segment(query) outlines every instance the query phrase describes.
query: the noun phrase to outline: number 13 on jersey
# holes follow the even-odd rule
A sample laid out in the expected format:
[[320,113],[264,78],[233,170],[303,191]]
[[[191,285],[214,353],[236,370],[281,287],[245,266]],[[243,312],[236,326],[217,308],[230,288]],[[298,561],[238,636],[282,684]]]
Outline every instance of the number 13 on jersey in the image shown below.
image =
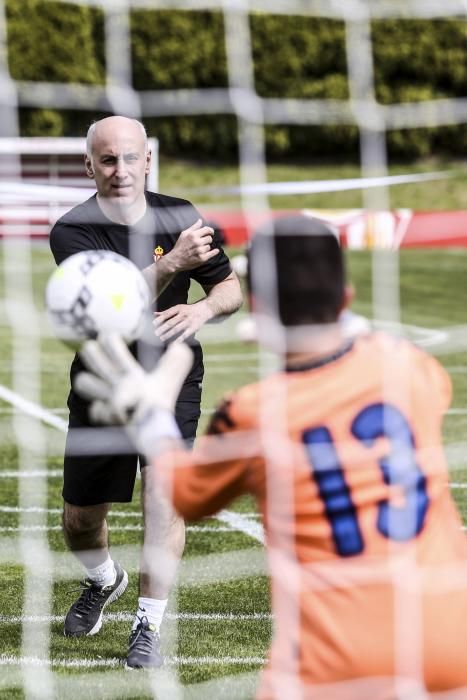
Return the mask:
[[[416,461],[414,437],[411,428],[401,411],[391,404],[376,403],[366,407],[357,414],[351,425],[351,433],[364,447],[371,448],[378,438],[386,438],[390,445],[389,453],[378,460],[382,478],[386,484],[399,487],[403,492],[404,497],[402,503],[395,504],[386,499],[378,502],[375,528],[386,538],[400,542],[405,542],[417,536],[423,528],[429,504],[426,486],[426,478]],[[303,431],[302,437],[315,481],[332,531],[332,535],[337,552],[341,556],[352,556],[364,552],[365,544],[358,520],[358,515],[331,432],[325,425]]]

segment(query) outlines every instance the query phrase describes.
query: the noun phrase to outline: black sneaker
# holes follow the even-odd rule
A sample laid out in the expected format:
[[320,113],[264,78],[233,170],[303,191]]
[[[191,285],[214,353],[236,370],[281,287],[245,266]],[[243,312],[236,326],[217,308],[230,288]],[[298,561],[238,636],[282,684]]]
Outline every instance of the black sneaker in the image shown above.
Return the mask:
[[142,617],[136,629],[132,631],[129,640],[129,649],[126,661],[126,668],[131,669],[145,669],[158,668],[162,666],[164,662],[160,649],[160,638],[154,626],[150,624],[145,616]]
[[88,636],[96,634],[100,629],[102,625],[103,610],[110,603],[118,599],[126,589],[128,582],[128,575],[117,562],[114,562],[116,573],[116,579],[113,585],[102,587],[87,579],[79,583],[82,591],[78,599],[71,607],[66,615],[64,629],[65,636]]

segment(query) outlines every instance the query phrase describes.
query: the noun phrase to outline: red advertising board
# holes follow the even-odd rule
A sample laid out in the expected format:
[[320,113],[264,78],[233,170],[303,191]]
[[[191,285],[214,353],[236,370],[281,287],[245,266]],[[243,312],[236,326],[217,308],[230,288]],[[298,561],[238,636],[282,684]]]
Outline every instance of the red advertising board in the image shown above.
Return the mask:
[[[274,217],[300,213],[321,218],[333,224],[336,228],[343,245],[352,249],[426,247],[467,246],[467,210],[443,211],[414,211],[407,209],[401,209],[389,211],[370,211],[361,209],[339,210],[277,210],[258,212],[245,212],[241,210],[216,210],[201,206],[201,211],[206,221],[218,228],[223,234],[226,244],[239,246],[244,245],[253,234],[257,227],[266,221],[270,215]],[[51,203],[47,206],[39,205],[5,206],[0,204],[0,236],[21,236],[46,238],[55,220],[72,206],[55,205]]]
[[[401,209],[389,211],[371,211],[360,209],[347,210],[275,210],[271,212],[274,217],[300,213],[321,218],[332,223],[338,231],[342,244],[352,249],[385,248],[467,246],[467,210],[445,211],[414,211],[407,209]],[[202,213],[208,221],[221,229],[228,244],[241,245],[247,242],[256,228],[267,220],[269,213],[245,213],[239,210],[224,211],[203,209]]]

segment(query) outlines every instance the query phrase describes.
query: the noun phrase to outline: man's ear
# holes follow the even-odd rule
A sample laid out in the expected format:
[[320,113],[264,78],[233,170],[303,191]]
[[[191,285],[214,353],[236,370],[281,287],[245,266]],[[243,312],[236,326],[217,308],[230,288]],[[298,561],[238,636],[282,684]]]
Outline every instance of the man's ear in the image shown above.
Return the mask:
[[347,284],[344,289],[342,305],[341,311],[351,306],[352,303],[355,297],[355,287],[351,284]]
[[94,177],[94,173],[91,160],[86,154],[84,161],[85,161],[85,168],[86,174],[89,178],[93,179]]
[[148,150],[146,156],[146,161],[145,174],[148,175],[150,171],[151,161],[152,157],[152,153],[151,150]]

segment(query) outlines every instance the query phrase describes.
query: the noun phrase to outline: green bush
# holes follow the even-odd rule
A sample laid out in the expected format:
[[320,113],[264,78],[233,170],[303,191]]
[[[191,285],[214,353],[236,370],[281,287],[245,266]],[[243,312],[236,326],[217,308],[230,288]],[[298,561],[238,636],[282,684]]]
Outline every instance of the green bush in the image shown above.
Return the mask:
[[32,110],[25,110],[22,115],[22,133],[26,136],[32,136],[37,135],[55,137],[63,135],[64,131],[64,116],[59,112],[55,110],[45,109],[36,109]]
[[223,17],[221,13],[205,12],[161,11],[150,11],[136,10],[131,15],[133,65],[134,69],[134,85],[137,90],[223,87],[228,85],[224,37]]
[[376,92],[379,100],[384,103],[402,102],[417,99],[427,99],[446,96],[465,96],[467,89],[467,64],[465,58],[466,53],[467,25],[464,20],[386,20],[373,23],[373,42],[375,69]]
[[317,98],[328,97],[344,99],[348,97],[344,35],[344,27],[342,23],[329,20],[291,16],[253,15],[251,19],[251,31],[255,73],[256,91],[263,97]]
[[12,77],[17,80],[59,82],[104,83],[104,66],[97,60],[96,39],[94,27],[97,20],[95,11],[88,7],[41,0],[6,0],[9,59],[9,67]]
[[[97,48],[102,44],[102,33],[98,31],[98,12],[87,7],[37,0],[6,0],[7,19],[8,59],[10,73],[15,80],[26,81],[68,82],[90,84],[104,84],[105,72],[101,51]],[[74,122],[73,113],[68,112],[60,113],[50,108],[44,109],[21,109],[20,114],[21,133],[30,136],[58,136],[68,133]],[[72,129],[70,134],[77,134]]]
[[[250,17],[255,87],[260,97],[346,100],[349,96],[344,23],[330,19],[259,14]],[[101,84],[105,81],[105,63],[103,13],[89,7],[42,0],[7,0],[9,63],[12,76],[18,80],[56,81]],[[385,104],[467,95],[467,64],[465,57],[467,30],[465,20],[388,20],[373,22],[372,29],[377,100]],[[138,91],[228,87],[228,78],[223,13],[203,11],[133,10],[131,14],[131,40],[134,86]],[[228,159],[234,157],[237,150],[237,122],[231,114],[146,119],[149,130],[160,138],[162,153]],[[350,125],[297,126],[284,124],[265,127],[265,138],[268,154],[275,158],[358,158],[358,129]],[[419,158],[435,153],[457,155],[467,146],[467,128],[461,125],[451,127],[390,131],[387,140],[390,154],[398,158]],[[60,113],[50,109],[23,110],[21,124],[24,133],[83,133],[90,120],[102,116],[81,111]]]

